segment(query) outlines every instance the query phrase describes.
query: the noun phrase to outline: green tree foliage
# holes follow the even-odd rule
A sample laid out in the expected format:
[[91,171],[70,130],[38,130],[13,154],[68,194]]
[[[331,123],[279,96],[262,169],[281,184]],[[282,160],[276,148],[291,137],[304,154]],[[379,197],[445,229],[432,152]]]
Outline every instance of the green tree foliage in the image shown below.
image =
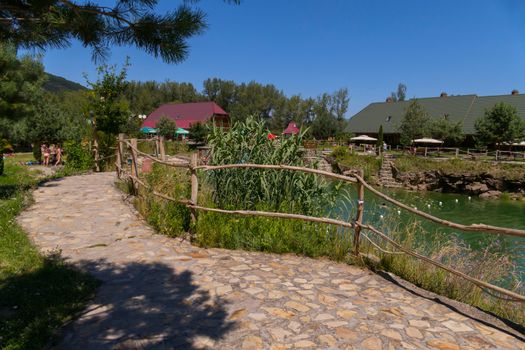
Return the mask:
[[455,123],[445,118],[439,118],[431,121],[428,126],[428,132],[431,137],[440,140],[444,141],[445,145],[451,146],[460,144],[464,140],[465,136],[463,133],[462,122],[460,121]]
[[200,143],[206,141],[208,134],[208,126],[205,125],[201,123],[196,123],[192,124],[188,131],[189,131],[189,137],[193,140]]
[[[181,62],[188,55],[188,39],[203,32],[206,28],[205,14],[202,10],[188,6],[188,3],[197,1],[184,1],[173,10],[163,14],[158,14],[154,11],[158,0],[114,0],[112,5],[106,1],[50,0],[38,0],[18,1],[0,1],[0,41],[9,41],[15,44],[30,48],[39,48],[44,49],[49,47],[60,48],[68,47],[73,40],[79,40],[84,47],[91,47],[94,59],[105,57],[112,46],[135,46],[156,57],[160,56],[166,62]],[[238,3],[240,0],[229,0],[230,3]]]
[[88,93],[88,109],[87,113],[95,129],[95,130],[114,135],[119,133],[127,122],[130,116],[129,107],[126,99],[122,97],[127,84],[126,78],[128,65],[127,62],[118,73],[115,66],[111,66],[103,65],[98,68],[98,79],[94,82],[89,81],[86,76],[86,80],[91,89]]
[[378,135],[376,145],[380,152],[382,150],[384,142],[384,136],[382,124],[381,124],[378,131]]
[[175,121],[168,117],[164,116],[162,116],[156,124],[156,128],[159,135],[170,138],[170,139],[174,137],[177,130],[177,126]]
[[202,101],[206,100],[205,96],[200,95],[191,83],[181,83],[169,81],[158,83],[154,81],[141,82],[131,81],[125,86],[123,93],[130,106],[130,111],[134,114],[138,115],[151,113],[156,108],[162,104],[169,103],[184,103]]
[[391,97],[394,102],[401,101],[405,101],[406,97],[406,93],[407,87],[403,83],[399,83],[397,89],[397,91],[391,93]]
[[310,134],[319,139],[325,139],[329,137],[340,136],[344,131],[347,121],[345,117],[348,110],[349,94],[346,88],[340,89],[331,94],[323,94],[316,98],[302,98],[299,94],[288,97],[273,85],[254,82],[237,84],[233,81],[214,78],[203,81],[203,89],[200,94],[191,83],[180,83],[168,81],[163,83],[151,82],[131,82],[124,88],[124,95],[129,103],[131,114],[148,114],[163,103],[183,103],[203,101],[214,101],[228,113],[232,121],[244,121],[247,115],[252,115],[264,121],[269,128],[276,134],[280,134],[290,121],[294,121],[299,125],[310,127]]
[[18,58],[16,50],[12,45],[0,42],[0,118],[5,118],[11,120],[21,119],[33,113],[34,109],[33,103],[38,100],[42,92],[42,85],[45,80],[44,69],[42,64],[29,56]]
[[503,142],[511,142],[524,138],[525,122],[523,122],[517,112],[516,108],[502,102],[497,104],[489,110],[486,110],[484,116],[476,120],[475,125],[476,134],[475,136],[478,143],[485,146],[492,145],[497,145],[498,149]]
[[409,146],[412,142],[412,140],[422,137],[426,136],[428,123],[431,121],[427,113],[423,108],[417,101],[418,100],[413,100],[408,107],[401,123],[398,127],[398,131],[400,134],[400,140],[401,144],[405,146]]
[[42,85],[45,79],[44,70],[42,64],[28,56],[18,58],[16,50],[14,46],[0,41],[0,148],[0,175],[3,175],[3,154],[7,146],[13,138],[14,134],[21,131],[23,120],[33,115],[35,111],[34,104],[38,101],[42,94]]

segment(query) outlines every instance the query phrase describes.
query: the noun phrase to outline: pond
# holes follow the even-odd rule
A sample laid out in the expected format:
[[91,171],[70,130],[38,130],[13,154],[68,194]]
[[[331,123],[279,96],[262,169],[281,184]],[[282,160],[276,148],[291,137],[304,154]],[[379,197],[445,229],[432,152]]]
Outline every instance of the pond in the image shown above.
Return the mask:
[[[382,190],[382,192],[401,202],[442,219],[466,225],[480,223],[497,226],[520,229],[525,229],[525,202],[509,200],[483,200],[476,197],[470,197],[465,195],[433,192],[414,192],[403,190]],[[478,232],[464,232],[436,224],[410,213],[379,198],[370,192],[365,192],[365,201],[364,222],[369,223],[387,233],[389,227],[407,224],[416,220],[421,223],[422,231],[421,237],[428,239],[428,233],[445,233],[445,239],[454,237],[475,249],[483,249],[490,241],[499,240],[503,251],[516,256],[516,262],[522,272],[522,277],[525,283],[525,238],[516,237]],[[346,220],[355,217],[356,192],[354,186],[348,188],[348,193],[341,197],[337,206],[335,215],[342,217]]]

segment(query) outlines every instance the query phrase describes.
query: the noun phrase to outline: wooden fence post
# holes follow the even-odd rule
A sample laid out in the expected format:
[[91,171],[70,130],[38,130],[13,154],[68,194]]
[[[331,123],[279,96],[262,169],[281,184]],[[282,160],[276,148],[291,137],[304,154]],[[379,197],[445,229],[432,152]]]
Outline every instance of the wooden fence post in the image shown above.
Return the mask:
[[[197,205],[198,191],[198,182],[197,171],[195,168],[198,164],[198,154],[194,152],[191,156],[190,168],[191,174],[191,199],[192,205]],[[193,224],[196,224],[196,220],[197,218],[196,214],[196,210],[192,208],[191,211],[191,220]]]
[[[138,167],[137,160],[137,155],[136,151],[137,147],[137,140],[138,139],[134,138],[130,140],[130,142],[132,147],[131,148],[132,161],[131,168],[131,172],[132,176],[139,177]],[[134,183],[136,182],[132,180],[133,186],[136,191],[138,188],[138,184]]]
[[[357,225],[362,223],[364,208],[364,191],[365,189],[363,184],[359,181],[357,184],[358,200],[357,211],[356,220],[355,218],[356,223],[354,237],[354,255],[359,257],[359,247],[361,226]],[[363,170],[359,170],[358,174],[362,179],[364,175]]]
[[499,150],[496,150],[495,159],[497,162],[499,159]]
[[159,143],[160,159],[164,161],[166,157],[165,150],[164,136],[159,136]]
[[459,156],[459,148],[456,148],[455,153],[455,158],[458,158]]
[[117,173],[118,179],[121,179],[121,173],[123,158],[124,150],[123,152],[124,138],[125,137],[123,133],[119,133],[117,141],[117,146],[116,150],[117,154],[116,155]]

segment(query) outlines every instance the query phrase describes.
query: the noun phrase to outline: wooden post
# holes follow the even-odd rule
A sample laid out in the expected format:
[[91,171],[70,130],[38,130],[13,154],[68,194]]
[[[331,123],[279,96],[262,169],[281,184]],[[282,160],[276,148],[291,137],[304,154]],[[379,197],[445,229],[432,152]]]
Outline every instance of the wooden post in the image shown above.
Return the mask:
[[[194,152],[191,156],[190,168],[191,174],[191,201],[193,205],[197,205],[198,191],[198,182],[197,171],[195,168],[198,164],[198,154]],[[197,217],[195,209],[191,209],[191,221],[195,226],[196,222]]]
[[455,151],[455,158],[458,158],[459,156],[459,148],[456,148]]
[[[131,151],[132,158],[131,171],[132,176],[139,177],[138,167],[137,160],[137,155],[135,150],[137,149],[137,140],[138,139],[134,138],[130,140],[131,146],[132,146]],[[134,186],[135,190],[137,190],[139,185],[135,183],[132,178],[132,182]]]
[[[99,151],[98,138],[95,136],[93,140],[93,147],[95,166],[95,171],[98,172],[100,171],[100,160]],[[96,132],[95,133],[96,135]]]
[[116,162],[117,166],[118,164],[117,171],[117,175],[120,180],[121,176],[121,172],[123,160],[124,148],[124,140],[125,134],[121,133],[119,133],[117,141],[117,146],[116,153],[117,151]]
[[165,150],[165,143],[164,136],[159,136],[159,143],[160,159],[164,161],[166,157]]
[[497,162],[499,158],[499,150],[496,150],[495,159]]
[[[362,223],[364,208],[364,192],[365,188],[361,182],[358,182],[357,187],[358,197],[357,208],[356,223]],[[362,228],[358,225],[355,226],[354,241],[354,255],[359,257],[360,232]],[[363,170],[359,170],[358,174],[362,179],[364,174]]]

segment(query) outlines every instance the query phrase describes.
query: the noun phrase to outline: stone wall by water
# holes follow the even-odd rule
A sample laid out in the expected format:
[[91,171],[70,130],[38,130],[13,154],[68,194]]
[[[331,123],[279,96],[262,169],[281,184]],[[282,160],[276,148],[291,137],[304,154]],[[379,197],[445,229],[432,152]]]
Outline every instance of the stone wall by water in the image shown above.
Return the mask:
[[496,178],[490,174],[468,175],[448,174],[438,171],[430,171],[411,173],[405,173],[397,171],[394,174],[395,179],[403,184],[404,187],[411,190],[428,191],[433,191],[464,194],[478,196],[481,198],[499,198],[503,192],[510,193],[510,198],[521,199],[525,198],[525,178],[522,180],[511,180],[504,178]]

